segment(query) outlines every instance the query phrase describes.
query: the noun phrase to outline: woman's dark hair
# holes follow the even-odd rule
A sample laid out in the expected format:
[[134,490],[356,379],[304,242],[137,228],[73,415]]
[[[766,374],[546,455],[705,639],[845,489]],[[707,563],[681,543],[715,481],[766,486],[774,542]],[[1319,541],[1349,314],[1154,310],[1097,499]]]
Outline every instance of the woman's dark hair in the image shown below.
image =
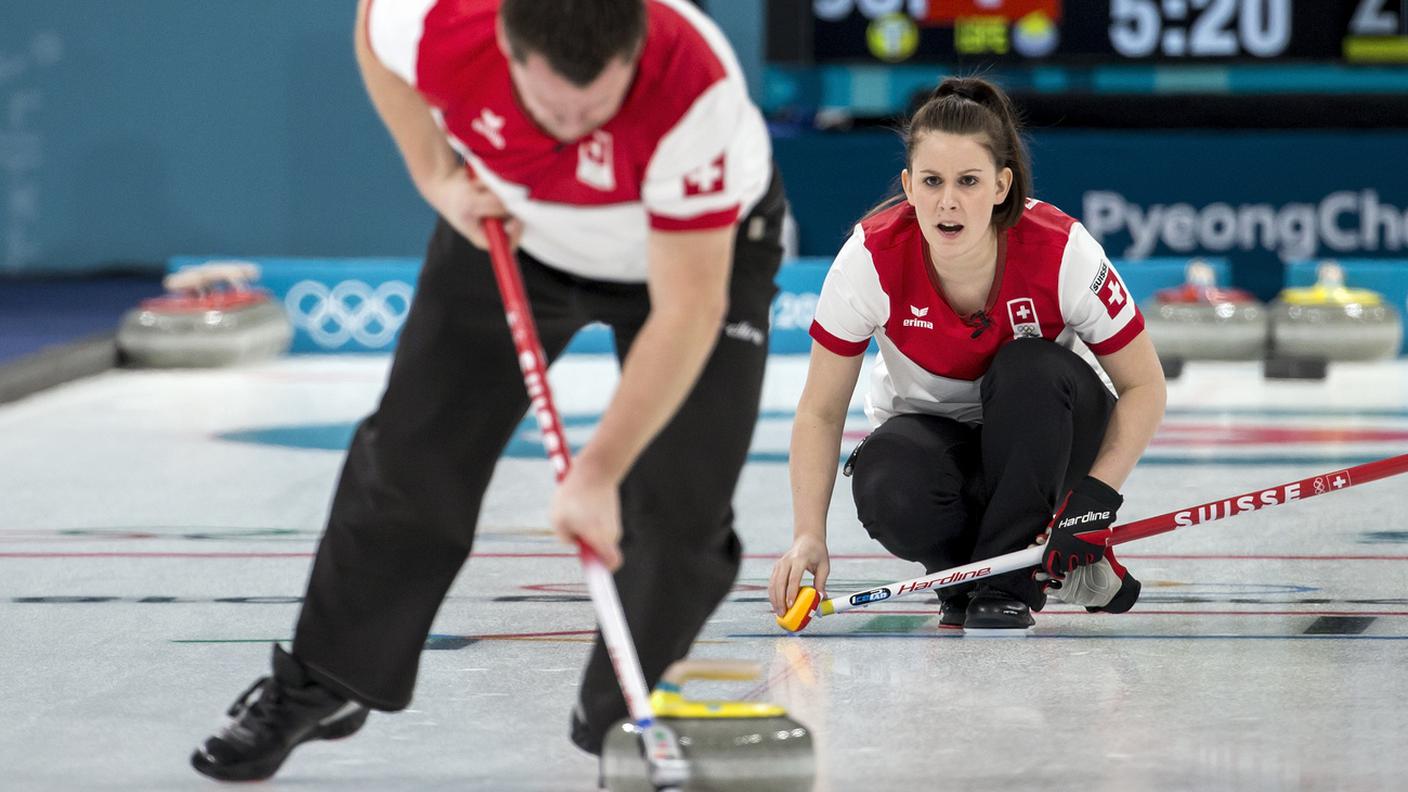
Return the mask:
[[[1004,167],[1012,170],[1013,180],[1005,200],[994,209],[992,223],[1000,232],[1016,225],[1032,192],[1030,163],[1021,135],[1017,114],[1008,96],[995,84],[978,77],[949,77],[934,89],[911,116],[901,132],[906,151],[906,167],[912,163],[917,142],[924,134],[932,132],[977,136],[989,151],[999,172]],[[897,203],[892,199],[873,209],[867,216]]]
[[616,58],[628,60],[635,55],[644,39],[647,24],[644,0],[552,0],[551,4],[536,0],[503,0],[500,11],[512,57],[521,64],[532,52],[544,56],[552,70],[580,87],[588,85],[598,77],[609,62]]

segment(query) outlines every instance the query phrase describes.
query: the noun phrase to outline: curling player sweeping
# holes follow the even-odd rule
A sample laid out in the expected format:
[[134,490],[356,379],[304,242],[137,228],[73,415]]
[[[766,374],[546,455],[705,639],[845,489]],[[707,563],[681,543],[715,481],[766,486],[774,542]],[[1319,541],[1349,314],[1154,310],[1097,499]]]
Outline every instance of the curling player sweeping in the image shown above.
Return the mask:
[[[190,759],[198,772],[224,781],[268,778],[301,742],[351,735],[373,710],[393,712],[409,706],[430,624],[471,550],[482,499],[497,461],[531,403],[495,284],[482,220],[502,217],[548,363],[564,350],[577,330],[597,320],[611,327],[622,363],[621,377],[597,429],[553,495],[548,518],[559,537],[585,545],[612,586],[636,636],[641,685],[636,702],[688,648],[736,579],[743,551],[733,528],[732,497],[756,423],[785,204],[762,115],[751,102],[737,61],[717,27],[685,0],[423,0],[360,0],[355,37],[358,61],[371,101],[389,130],[422,197],[439,216],[380,404],[355,432],[321,538],[290,651],[275,646],[272,671],[231,706],[231,723],[201,743]],[[563,726],[577,747],[597,755],[614,723],[631,714],[604,635],[595,642],[574,703],[563,701]],[[660,580],[669,580],[675,596],[659,596]]]

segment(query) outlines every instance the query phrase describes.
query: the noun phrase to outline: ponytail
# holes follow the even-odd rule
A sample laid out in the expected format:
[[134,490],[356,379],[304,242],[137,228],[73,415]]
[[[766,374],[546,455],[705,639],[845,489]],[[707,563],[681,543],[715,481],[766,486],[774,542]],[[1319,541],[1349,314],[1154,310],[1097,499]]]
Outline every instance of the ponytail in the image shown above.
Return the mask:
[[[906,152],[906,162],[911,164],[918,138],[931,132],[979,136],[983,145],[989,150],[998,171],[1007,167],[1013,173],[1013,181],[1004,202],[994,209],[992,223],[999,232],[1017,225],[1032,191],[1030,161],[1023,141],[1017,113],[1009,97],[995,84],[978,77],[948,77],[932,90],[926,99],[910,118],[902,131]],[[866,217],[896,204],[901,199],[892,197],[868,212]]]

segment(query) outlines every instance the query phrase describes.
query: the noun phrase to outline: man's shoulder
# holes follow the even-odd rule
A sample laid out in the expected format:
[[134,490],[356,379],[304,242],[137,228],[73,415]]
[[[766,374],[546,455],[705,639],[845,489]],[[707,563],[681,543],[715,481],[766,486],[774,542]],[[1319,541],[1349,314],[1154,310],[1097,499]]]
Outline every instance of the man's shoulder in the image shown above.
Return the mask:
[[466,68],[481,70],[484,59],[503,60],[495,41],[498,0],[371,0],[366,17],[367,35],[373,52],[382,63],[408,83],[424,90],[429,86],[459,81],[456,75]]
[[728,70],[728,61],[734,57],[731,47],[714,22],[695,6],[683,0],[651,0],[647,4],[647,16],[646,49],[657,56],[683,62],[721,74]]
[[[468,57],[488,57],[501,62],[504,58],[498,46],[496,29],[499,1],[495,0],[429,0],[429,6],[423,17],[422,55],[428,59],[427,67],[440,68]],[[410,0],[407,5],[427,4],[428,0]]]
[[680,0],[650,0],[648,8],[646,40],[639,61],[636,89],[632,91],[634,110],[647,112],[651,115],[680,115],[722,81],[738,77],[729,66],[735,60],[727,42],[712,23],[697,8]]

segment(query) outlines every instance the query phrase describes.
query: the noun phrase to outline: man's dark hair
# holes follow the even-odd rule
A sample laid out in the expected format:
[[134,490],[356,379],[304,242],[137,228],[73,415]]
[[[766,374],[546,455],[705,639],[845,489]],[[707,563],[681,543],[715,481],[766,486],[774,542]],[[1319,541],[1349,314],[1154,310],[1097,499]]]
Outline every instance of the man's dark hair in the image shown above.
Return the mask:
[[610,61],[616,58],[629,59],[635,56],[643,41],[646,29],[645,0],[503,0],[500,10],[512,58],[521,64],[532,52],[541,55],[555,72],[579,87],[588,85],[598,77]]

